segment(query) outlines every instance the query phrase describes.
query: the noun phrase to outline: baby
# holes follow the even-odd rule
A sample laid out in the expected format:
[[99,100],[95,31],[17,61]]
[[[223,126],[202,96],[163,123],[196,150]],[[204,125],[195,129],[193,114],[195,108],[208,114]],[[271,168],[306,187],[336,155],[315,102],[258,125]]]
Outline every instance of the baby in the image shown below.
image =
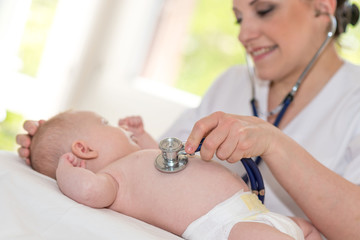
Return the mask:
[[315,228],[305,220],[297,219],[292,220],[284,216],[270,212],[264,206],[248,188],[241,178],[216,162],[207,162],[196,156],[189,157],[189,163],[185,169],[176,173],[163,173],[154,168],[154,162],[157,156],[161,153],[154,139],[144,130],[141,118],[137,117],[125,118],[119,122],[120,127],[111,127],[105,119],[91,112],[69,111],[57,115],[41,125],[32,140],[31,151],[32,167],[37,171],[55,179],[60,189],[65,195],[82,204],[96,208],[108,208],[138,219],[166,230],[187,239],[269,239],[311,239],[321,239],[320,235]]

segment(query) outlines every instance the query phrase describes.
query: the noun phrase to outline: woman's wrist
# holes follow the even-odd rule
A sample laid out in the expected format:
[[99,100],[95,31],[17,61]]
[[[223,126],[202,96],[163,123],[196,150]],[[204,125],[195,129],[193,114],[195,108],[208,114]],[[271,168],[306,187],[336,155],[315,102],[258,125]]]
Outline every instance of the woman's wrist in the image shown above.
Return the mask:
[[285,134],[279,129],[275,127],[270,127],[272,128],[270,133],[271,134],[267,133],[265,135],[268,139],[263,151],[262,157],[266,162],[271,161],[278,161],[282,158],[286,158],[286,156],[289,152],[289,148],[293,148],[294,147],[290,145],[297,144],[290,137]]

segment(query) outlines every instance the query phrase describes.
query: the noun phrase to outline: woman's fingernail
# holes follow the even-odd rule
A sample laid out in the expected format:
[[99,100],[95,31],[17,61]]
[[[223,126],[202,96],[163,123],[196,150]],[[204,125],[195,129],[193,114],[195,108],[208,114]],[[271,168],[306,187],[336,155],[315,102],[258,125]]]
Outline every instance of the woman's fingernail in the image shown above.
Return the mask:
[[193,149],[191,146],[187,146],[185,149],[186,152],[188,153],[192,153]]

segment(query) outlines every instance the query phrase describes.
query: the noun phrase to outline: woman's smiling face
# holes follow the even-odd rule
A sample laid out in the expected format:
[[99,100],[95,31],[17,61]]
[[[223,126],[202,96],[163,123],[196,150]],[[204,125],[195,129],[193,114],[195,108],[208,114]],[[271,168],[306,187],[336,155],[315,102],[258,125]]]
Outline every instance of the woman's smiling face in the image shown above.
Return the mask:
[[233,0],[233,10],[237,20],[241,27],[238,38],[254,61],[257,76],[262,79],[273,80],[281,79],[293,74],[300,75],[297,73],[302,71],[320,46],[325,37],[324,30],[320,31],[322,26],[318,24],[314,5],[314,1],[302,0]]

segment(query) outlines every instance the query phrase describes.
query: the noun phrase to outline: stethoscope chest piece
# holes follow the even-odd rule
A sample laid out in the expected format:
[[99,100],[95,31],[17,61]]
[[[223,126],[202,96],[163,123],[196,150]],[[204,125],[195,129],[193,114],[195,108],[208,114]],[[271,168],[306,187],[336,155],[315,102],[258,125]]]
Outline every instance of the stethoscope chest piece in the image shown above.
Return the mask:
[[186,153],[184,152],[184,148],[183,144],[179,139],[175,138],[166,138],[159,142],[159,147],[162,152],[155,160],[155,167],[160,171],[166,173],[174,173],[183,170],[188,162],[188,158]]

